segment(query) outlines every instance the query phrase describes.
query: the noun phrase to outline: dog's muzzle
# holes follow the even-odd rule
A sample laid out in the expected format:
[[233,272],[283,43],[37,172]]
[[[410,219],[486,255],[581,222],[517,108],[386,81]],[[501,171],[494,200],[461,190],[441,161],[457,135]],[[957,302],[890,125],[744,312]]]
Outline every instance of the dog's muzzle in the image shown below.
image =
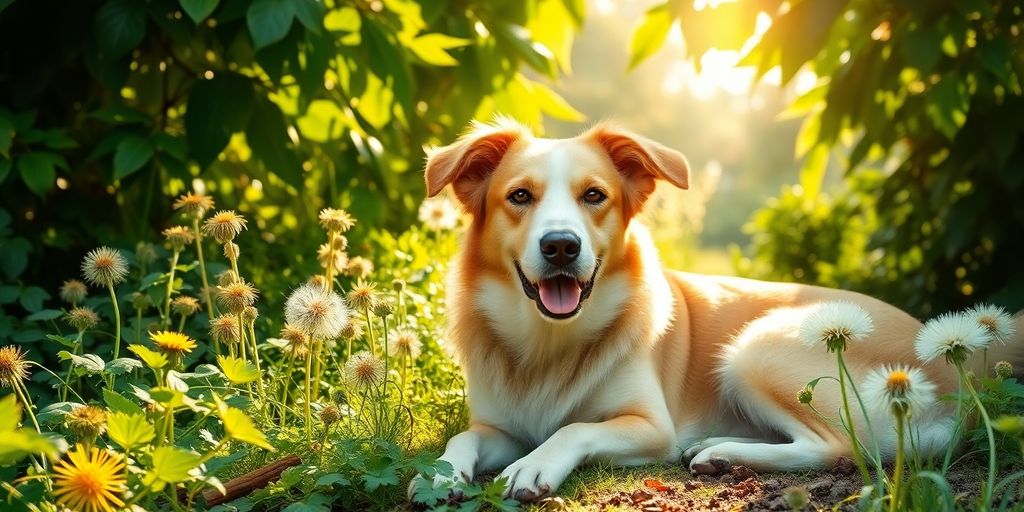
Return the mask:
[[535,302],[542,314],[553,319],[566,319],[575,316],[581,308],[583,303],[591,294],[597,273],[600,267],[600,262],[596,265],[590,279],[586,281],[579,281],[577,277],[562,273],[549,276],[535,283],[530,281],[523,272],[518,261],[514,261],[515,267],[521,282],[525,295]]

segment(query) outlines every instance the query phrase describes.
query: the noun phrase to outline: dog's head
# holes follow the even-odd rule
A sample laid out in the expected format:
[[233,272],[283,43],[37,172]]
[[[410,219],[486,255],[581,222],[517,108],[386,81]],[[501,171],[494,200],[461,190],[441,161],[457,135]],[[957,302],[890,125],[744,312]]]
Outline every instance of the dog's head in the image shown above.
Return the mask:
[[601,124],[572,139],[546,139],[533,137],[529,130],[512,121],[500,120],[493,124],[477,124],[455,143],[435,150],[429,155],[425,173],[428,195],[434,196],[450,184],[458,201],[472,214],[478,253],[472,255],[479,265],[511,277],[547,320],[574,319],[598,282],[602,266],[613,265],[623,257],[627,227],[661,179],[681,188],[688,188],[689,168],[683,155],[654,142],[609,125]]

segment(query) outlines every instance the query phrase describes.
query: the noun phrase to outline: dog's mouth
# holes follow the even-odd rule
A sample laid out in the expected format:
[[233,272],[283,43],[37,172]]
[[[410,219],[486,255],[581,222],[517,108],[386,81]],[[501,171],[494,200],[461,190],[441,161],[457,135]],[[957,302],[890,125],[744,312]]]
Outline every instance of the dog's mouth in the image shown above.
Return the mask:
[[601,263],[597,264],[589,280],[580,282],[577,277],[566,274],[558,274],[546,277],[535,283],[530,281],[523,272],[518,261],[514,261],[515,266],[525,294],[528,298],[534,301],[542,314],[553,319],[566,319],[575,316],[581,308],[583,303],[591,294],[596,276]]

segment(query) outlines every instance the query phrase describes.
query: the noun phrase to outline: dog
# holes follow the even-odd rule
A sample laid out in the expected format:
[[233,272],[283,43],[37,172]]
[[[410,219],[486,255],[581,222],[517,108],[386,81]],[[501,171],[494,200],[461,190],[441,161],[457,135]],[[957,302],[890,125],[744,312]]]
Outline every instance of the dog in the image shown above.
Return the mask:
[[[836,355],[803,345],[798,336],[801,323],[815,305],[829,301],[851,301],[871,314],[875,327],[868,339],[850,344],[844,360],[856,379],[885,362],[920,366],[942,392],[956,389],[956,374],[943,363],[922,366],[914,357],[913,340],[922,323],[898,308],[859,293],[807,285],[692,274],[663,269],[648,233],[636,218],[659,180],[685,190],[690,184],[689,164],[681,153],[610,124],[598,124],[575,138],[540,139],[515,121],[499,119],[489,124],[476,124],[454,143],[430,152],[425,167],[426,192],[433,197],[448,188],[472,219],[448,279],[449,341],[466,375],[471,427],[450,439],[441,458],[452,465],[454,477],[414,478],[409,487],[410,498],[419,486],[450,485],[498,470],[507,480],[506,496],[525,502],[551,495],[577,465],[596,461],[625,466],[687,460],[692,473],[713,475],[739,463],[758,471],[793,471],[824,467],[852,450],[836,416],[841,404],[838,384],[825,378],[815,387],[813,403],[824,419],[796,400],[796,393],[814,378],[836,374]],[[945,450],[955,427],[949,409],[939,406],[915,417],[917,447],[926,457]],[[882,416],[874,425],[884,457],[895,453],[895,432]],[[864,420],[854,419],[856,431],[865,439]]]

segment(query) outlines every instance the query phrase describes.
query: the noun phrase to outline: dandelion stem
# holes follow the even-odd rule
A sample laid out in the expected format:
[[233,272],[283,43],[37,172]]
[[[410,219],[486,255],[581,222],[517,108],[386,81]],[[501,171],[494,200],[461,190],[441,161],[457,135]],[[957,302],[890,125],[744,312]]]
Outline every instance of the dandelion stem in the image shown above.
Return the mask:
[[248,324],[249,335],[253,356],[253,360],[260,377],[256,380],[257,384],[258,392],[263,402],[261,409],[265,411],[267,400],[263,384],[263,371],[262,373],[260,358],[258,352],[258,347],[253,323]]
[[892,479],[892,486],[889,510],[891,512],[895,512],[902,498],[902,483],[905,461],[904,444],[905,412],[899,411],[894,413],[896,421],[897,444],[894,471]]
[[141,332],[142,314],[143,312],[142,308],[139,308],[136,313],[136,333],[135,340],[137,344],[141,339]]
[[172,253],[169,275],[166,291],[165,302],[163,314],[163,323],[165,328],[169,328],[171,323],[171,316],[170,312],[171,298],[173,291],[173,284],[180,252],[176,247]]
[[981,416],[985,426],[989,448],[989,465],[988,478],[986,482],[985,493],[983,497],[983,507],[987,509],[991,502],[996,474],[996,451],[994,437],[990,419],[986,409],[982,403],[971,381],[964,370],[962,362],[957,362],[956,365],[960,378],[974,402]]
[[871,483],[871,477],[866,467],[860,444],[858,440],[850,411],[846,388],[846,370],[841,349],[836,351],[839,370],[839,385],[841,393],[842,405],[842,412],[845,416],[848,432],[850,433],[852,450],[855,462],[866,484]]
[[327,292],[331,292],[333,288],[333,282],[335,266],[335,245],[333,240],[336,233],[334,230],[330,230],[327,235],[328,243],[328,254],[327,263],[325,266],[325,289]]
[[280,420],[281,429],[285,428],[287,412],[287,406],[291,381],[291,373],[294,365],[295,355],[293,350],[289,355],[287,365],[284,374],[284,379],[282,383],[281,409]]
[[306,355],[305,374],[305,399],[304,408],[307,443],[311,442],[312,426],[311,407],[310,403],[311,399],[311,383],[312,351],[308,350]]
[[[118,359],[121,339],[121,320],[119,307],[114,287],[112,282],[108,281],[107,285],[113,307],[115,318],[115,341],[113,359]],[[114,387],[116,376],[111,375],[109,388],[113,389]]]
[[[202,246],[202,233],[199,226],[199,217],[198,215],[193,218],[193,230],[196,235],[194,243],[195,243],[200,270],[202,284],[203,284],[202,296],[207,307],[208,320],[212,321],[215,316],[213,304],[209,292],[209,286]],[[218,340],[214,340],[214,346],[216,354],[220,356],[220,348]]]
[[370,319],[370,315],[369,308],[365,308],[364,312],[366,320],[368,336],[369,338],[369,344],[371,348],[371,353],[376,356],[376,345],[373,327]]
[[184,332],[185,322],[186,322],[186,318],[185,314],[181,314],[178,328],[178,332]]
[[[318,341],[312,348],[314,351],[314,368],[313,373],[315,377],[315,382],[321,382],[323,366],[322,361],[322,356],[324,341]],[[314,392],[315,398],[319,400],[319,385]]]
[[25,409],[35,428],[37,433],[41,433],[41,430],[33,410],[33,405],[29,397],[27,390],[22,382],[18,381],[14,385],[13,387],[16,393],[22,401],[25,407]]

